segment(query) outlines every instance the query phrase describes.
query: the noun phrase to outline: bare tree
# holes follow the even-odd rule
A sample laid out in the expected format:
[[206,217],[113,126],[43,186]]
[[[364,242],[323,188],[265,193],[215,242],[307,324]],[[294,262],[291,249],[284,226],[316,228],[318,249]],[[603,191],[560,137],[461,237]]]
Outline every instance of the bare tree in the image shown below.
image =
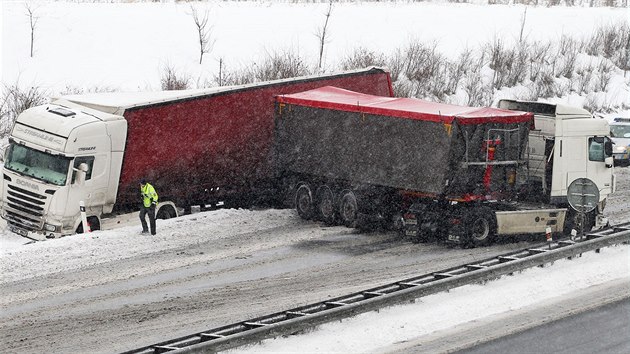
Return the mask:
[[211,35],[212,30],[211,26],[208,26],[209,17],[209,13],[207,9],[201,16],[195,7],[191,5],[192,16],[194,21],[197,28],[199,43],[200,57],[199,64],[202,64],[203,56],[205,54],[211,52],[215,41]]
[[525,26],[527,13],[527,7],[525,7],[523,15],[521,19],[521,25],[519,37],[519,43],[523,41],[523,34]]
[[324,24],[322,28],[318,29],[317,38],[318,36],[320,46],[319,47],[319,58],[318,69],[319,67],[321,70],[323,58],[324,48],[326,41],[327,32],[327,28],[330,16],[331,16],[333,4],[333,0],[330,0],[327,13],[325,15],[325,20]]
[[30,25],[31,32],[30,33],[30,57],[33,57],[34,47],[35,31],[39,18],[40,17],[36,15],[36,9],[29,3],[25,3],[25,6]]

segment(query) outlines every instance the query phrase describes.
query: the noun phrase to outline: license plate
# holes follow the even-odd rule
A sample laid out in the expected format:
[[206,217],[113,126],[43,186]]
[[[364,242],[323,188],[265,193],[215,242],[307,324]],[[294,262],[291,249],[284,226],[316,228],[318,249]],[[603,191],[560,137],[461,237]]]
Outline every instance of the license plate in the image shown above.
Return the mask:
[[417,223],[418,223],[416,219],[405,219],[404,222],[406,225],[417,225]]
[[405,230],[405,235],[408,236],[416,236],[417,234],[417,230]]
[[11,231],[24,237],[27,237],[28,233],[28,231],[14,226],[9,226],[10,231]]

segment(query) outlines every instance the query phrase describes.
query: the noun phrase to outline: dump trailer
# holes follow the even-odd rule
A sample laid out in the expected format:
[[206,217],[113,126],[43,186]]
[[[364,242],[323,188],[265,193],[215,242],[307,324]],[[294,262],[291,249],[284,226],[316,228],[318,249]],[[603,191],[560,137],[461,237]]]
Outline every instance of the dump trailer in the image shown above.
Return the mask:
[[105,216],[137,210],[140,206],[139,183],[144,177],[154,185],[160,197],[157,213],[158,218],[174,217],[196,205],[207,205],[219,202],[247,205],[260,196],[275,195],[275,174],[272,158],[274,123],[274,96],[298,92],[328,85],[334,85],[361,92],[384,96],[393,96],[389,73],[379,67],[340,73],[302,77],[246,85],[197,90],[142,93],[103,93],[67,96],[48,104],[28,109],[18,117],[10,136],[3,169],[2,216],[14,232],[33,238],[53,238],[83,231],[79,205],[83,202],[91,229],[100,229]]
[[526,150],[529,132],[533,124],[533,114],[494,108],[474,108],[435,103],[415,99],[383,97],[358,93],[334,87],[327,87],[299,93],[279,96],[276,100],[276,137],[275,153],[278,173],[288,186],[294,186],[296,212],[303,218],[316,218],[331,223],[342,223],[349,226],[359,226],[376,218],[389,222],[404,214],[404,233],[416,240],[430,235],[459,243],[478,245],[487,244],[493,236],[548,231],[561,233],[566,209],[549,208],[545,205],[517,203],[520,176],[527,168]]

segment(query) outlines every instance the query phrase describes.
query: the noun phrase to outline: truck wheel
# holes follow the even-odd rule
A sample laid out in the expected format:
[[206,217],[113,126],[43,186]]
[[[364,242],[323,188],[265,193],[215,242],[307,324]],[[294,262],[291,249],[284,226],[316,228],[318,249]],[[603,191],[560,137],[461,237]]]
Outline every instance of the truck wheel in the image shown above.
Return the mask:
[[467,215],[465,224],[468,244],[474,247],[484,246],[489,244],[492,240],[496,229],[496,223],[494,214],[490,208],[484,207],[470,209]]
[[335,210],[334,195],[330,187],[324,185],[319,188],[317,194],[317,209],[319,216],[325,223],[330,225],[335,223]]
[[303,219],[308,220],[312,218],[314,213],[314,208],[313,197],[311,189],[308,184],[301,184],[296,192],[295,201],[295,206],[299,216]]
[[356,227],[358,212],[358,206],[356,197],[353,191],[346,190],[341,193],[342,197],[341,198],[339,209],[339,213],[341,221],[345,226],[350,227]]
[[172,218],[176,215],[174,210],[168,206],[167,206],[159,208],[159,209],[156,216],[156,219],[164,219],[164,220]]
[[[573,209],[569,207],[566,217],[565,224],[563,232],[565,236],[570,235],[571,231],[574,227],[579,234],[582,229],[581,223],[582,219],[581,215]],[[583,219],[584,223],[583,228],[583,232],[586,233],[590,232],[595,225],[596,215],[596,210],[584,214]]]

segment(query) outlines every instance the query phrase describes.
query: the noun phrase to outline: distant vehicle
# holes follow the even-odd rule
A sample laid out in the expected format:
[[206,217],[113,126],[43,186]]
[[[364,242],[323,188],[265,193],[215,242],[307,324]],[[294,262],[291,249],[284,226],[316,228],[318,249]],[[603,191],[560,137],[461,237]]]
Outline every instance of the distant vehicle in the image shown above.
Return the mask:
[[622,166],[630,166],[630,118],[616,118],[610,123],[611,137],[614,145],[613,152],[613,156],[615,165]]

